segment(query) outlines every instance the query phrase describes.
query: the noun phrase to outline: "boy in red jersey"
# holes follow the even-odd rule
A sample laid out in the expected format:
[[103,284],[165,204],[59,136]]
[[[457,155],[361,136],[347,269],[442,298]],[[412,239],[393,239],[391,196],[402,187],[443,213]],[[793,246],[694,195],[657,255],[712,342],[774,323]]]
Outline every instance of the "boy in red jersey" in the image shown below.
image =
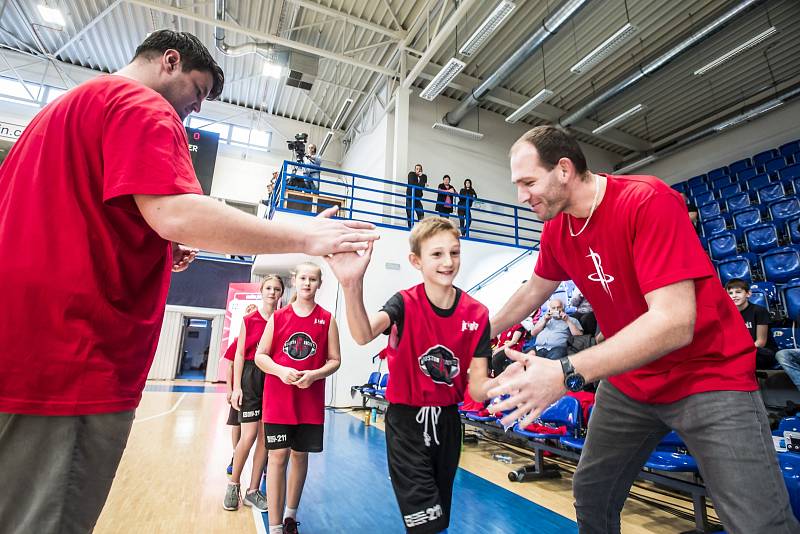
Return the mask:
[[432,216],[418,223],[411,232],[409,261],[423,275],[423,283],[395,294],[378,313],[368,316],[363,303],[363,278],[371,256],[372,246],[363,254],[340,254],[326,258],[343,288],[348,322],[354,340],[363,346],[382,333],[389,335],[388,362],[390,377],[386,397],[390,404],[386,414],[387,456],[392,483],[407,532],[417,534],[438,533],[446,530],[449,524],[453,482],[459,462],[461,443],[461,426],[457,405],[464,397],[469,378],[470,393],[475,400],[484,400],[491,352],[488,313],[486,307],[453,285],[460,266],[459,230],[446,219]]
[[[269,451],[267,481],[270,534],[297,534],[296,515],[308,467],[308,452],[323,452],[323,436],[325,379],[340,367],[340,351],[338,329],[332,314],[315,303],[315,295],[321,284],[321,270],[314,263],[301,263],[297,268],[294,277],[297,298],[288,306],[275,312],[268,322],[258,347],[255,362],[266,374],[264,390],[270,393],[264,396],[263,409],[264,433],[266,437],[266,447]],[[286,469],[291,452],[292,468],[287,493]],[[284,503],[287,507],[284,519]]]

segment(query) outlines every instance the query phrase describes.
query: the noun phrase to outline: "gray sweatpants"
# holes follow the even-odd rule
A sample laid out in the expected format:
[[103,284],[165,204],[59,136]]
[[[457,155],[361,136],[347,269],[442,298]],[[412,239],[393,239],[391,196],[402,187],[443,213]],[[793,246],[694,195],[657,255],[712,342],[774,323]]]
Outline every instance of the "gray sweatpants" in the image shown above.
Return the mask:
[[134,411],[78,416],[40,416],[0,413],[0,479],[3,487],[0,499],[0,529],[5,534],[84,534],[92,531],[106,501],[132,426]]
[[784,482],[778,466],[763,402],[758,392],[719,391],[692,395],[674,403],[665,405],[646,404],[632,400],[605,380],[599,387],[586,441],[573,482],[573,488],[580,534],[607,534],[620,532],[620,514],[634,480],[651,453],[666,433],[673,429],[679,434],[696,460],[716,510],[728,534],[798,534],[800,527],[792,512]]

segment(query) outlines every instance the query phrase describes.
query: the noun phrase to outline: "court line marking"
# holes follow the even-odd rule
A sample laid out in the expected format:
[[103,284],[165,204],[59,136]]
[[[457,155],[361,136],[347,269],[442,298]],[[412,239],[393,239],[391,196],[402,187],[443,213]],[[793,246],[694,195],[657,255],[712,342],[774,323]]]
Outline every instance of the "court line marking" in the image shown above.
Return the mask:
[[257,534],[267,534],[264,520],[263,513],[258,510],[254,507],[251,507],[252,513],[254,520]]
[[175,403],[169,410],[140,419],[135,419],[133,423],[134,424],[140,423],[167,415],[174,412],[178,407],[187,395],[187,393],[183,393]]

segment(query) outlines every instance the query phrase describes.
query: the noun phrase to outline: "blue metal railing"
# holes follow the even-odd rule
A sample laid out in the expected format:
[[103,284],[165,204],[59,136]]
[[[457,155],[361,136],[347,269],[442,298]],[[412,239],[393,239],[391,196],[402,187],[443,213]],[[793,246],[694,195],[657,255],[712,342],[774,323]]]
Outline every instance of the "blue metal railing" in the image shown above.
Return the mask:
[[534,250],[538,250],[538,244],[535,248],[527,250],[504,265],[476,284],[466,292],[471,294],[485,287],[494,280],[506,272],[512,267],[527,257],[533,254]]
[[276,211],[304,214],[315,214],[335,204],[341,207],[337,217],[369,221],[384,228],[408,229],[422,217],[432,215],[452,217],[459,226],[465,239],[530,249],[538,247],[542,224],[527,208],[497,201],[452,194],[451,214],[441,211],[446,204],[436,201],[441,190],[381,179],[359,174],[284,160],[281,173],[269,200],[267,217],[271,219]]

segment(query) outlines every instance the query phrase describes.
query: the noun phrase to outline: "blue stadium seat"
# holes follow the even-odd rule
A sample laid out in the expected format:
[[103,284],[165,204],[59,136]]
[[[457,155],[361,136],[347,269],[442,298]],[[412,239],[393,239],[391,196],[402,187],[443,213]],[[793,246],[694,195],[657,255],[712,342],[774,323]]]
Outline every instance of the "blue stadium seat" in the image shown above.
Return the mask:
[[375,395],[381,381],[381,372],[372,372],[369,376],[367,384],[357,389],[363,394],[371,395]]
[[725,220],[721,215],[716,217],[712,217],[705,220],[702,225],[703,232],[706,237],[708,237],[717,233],[722,232],[727,230],[727,225]]
[[688,186],[690,189],[695,186],[701,184],[705,184],[706,182],[706,176],[704,173],[703,175],[699,175],[691,178],[687,181]]
[[[787,166],[779,172],[780,177],[782,181],[792,181],[797,178],[800,178],[800,162],[796,162],[795,164]],[[798,191],[796,188],[795,190],[796,194]]]
[[719,261],[717,265],[718,271],[723,286],[730,280],[736,278],[744,280],[749,284],[752,283],[752,270],[753,254],[742,254]]
[[697,473],[699,470],[696,460],[691,456],[687,454],[682,454],[675,452],[656,451],[651,454],[644,467],[658,471],[673,472],[684,472]]
[[786,222],[786,228],[789,239],[792,244],[800,244],[800,217],[789,218]]
[[711,190],[720,190],[721,188],[738,182],[732,177],[726,175],[721,177],[714,180],[711,185]]
[[765,163],[765,171],[768,173],[776,173],[782,170],[787,166],[786,163],[785,158],[781,156],[782,157],[775,158]]
[[727,211],[730,212],[747,207],[751,205],[750,197],[747,192],[740,192],[728,197],[729,198],[724,199]]
[[754,289],[751,285],[751,295],[748,300],[752,303],[764,307],[768,311],[772,310],[770,304],[766,294],[763,290],[759,289]]
[[773,305],[777,305],[779,302],[779,294],[777,289],[774,283],[770,282],[762,281],[751,284],[751,290],[756,289],[762,292],[766,295],[769,302]]
[[748,179],[746,183],[748,191],[754,191],[770,183],[772,178],[767,174],[758,174]]
[[800,279],[791,279],[783,288],[783,297],[786,313],[788,318],[793,321],[797,321],[800,320]]
[[753,156],[754,167],[758,168],[762,168],[767,162],[773,159],[779,155],[776,149],[772,149],[759,153]]
[[713,217],[721,215],[721,211],[719,203],[716,201],[711,201],[704,204],[699,207],[699,215],[701,220],[704,220]]
[[694,194],[690,194],[689,196],[697,206],[701,205],[714,200],[714,195],[711,191],[707,191]]
[[782,182],[772,182],[757,189],[756,194],[759,203],[765,204],[778,199],[784,197],[785,193]]
[[800,215],[800,200],[795,197],[784,197],[784,198],[770,202],[768,205],[769,211],[773,221],[777,223],[782,223],[793,217]]
[[712,170],[707,173],[708,180],[714,181],[724,176],[729,176],[729,171],[727,167],[722,167],[718,168]]
[[752,168],[748,168],[738,172],[736,176],[737,180],[741,183],[745,183],[750,179],[757,175],[756,169]]
[[379,386],[375,393],[376,396],[385,397],[386,391],[387,386],[388,388],[389,376],[388,371],[381,379]]
[[800,162],[797,154],[800,154],[800,140],[796,140],[789,143],[784,144],[779,147],[779,153],[785,158],[789,159],[791,158],[794,163]]
[[[567,435],[577,436],[581,426],[581,413],[580,402],[572,397],[566,396],[561,398],[544,410],[537,420],[538,423],[556,426],[566,426],[567,431]],[[520,427],[518,423],[514,427],[515,432],[530,439],[538,439],[542,440],[549,439],[560,439],[560,436],[551,434],[531,432]]]
[[715,234],[709,237],[708,244],[709,254],[713,260],[720,260],[737,255],[737,240],[736,235],[732,232],[727,231]]
[[791,328],[771,328],[770,332],[776,345],[779,350],[786,349],[797,348],[798,344],[797,343],[798,333]]
[[737,182],[732,184],[724,186],[719,189],[719,198],[723,199],[727,198],[737,193],[738,193],[742,190],[740,184]]
[[738,176],[741,172],[752,168],[753,165],[751,160],[748,158],[740,160],[734,162],[729,165],[729,169],[731,174],[735,174]]
[[788,431],[793,432],[800,432],[800,417],[785,417],[780,420],[777,430],[773,433],[774,435],[783,436],[784,432]]
[[744,231],[744,240],[748,251],[759,254],[778,247],[779,245],[779,238],[777,228],[771,223],[763,223],[748,227]]
[[688,191],[689,191],[688,187],[687,182],[680,182],[678,183],[672,184],[671,187],[677,191],[688,195]]
[[800,277],[800,254],[795,248],[787,247],[782,247],[762,254],[761,259],[765,280],[779,284],[783,284],[794,278]]
[[779,464],[787,490],[791,507],[794,514],[797,518],[800,518],[800,454],[787,452],[777,454]]
[[760,209],[754,205],[749,207],[734,211],[731,215],[734,228],[733,232],[735,233],[740,240],[743,240],[743,233],[744,229],[754,226],[762,222]]
[[690,195],[694,197],[695,196],[700,193],[710,191],[710,187],[707,183],[703,182],[703,183],[690,186]]

